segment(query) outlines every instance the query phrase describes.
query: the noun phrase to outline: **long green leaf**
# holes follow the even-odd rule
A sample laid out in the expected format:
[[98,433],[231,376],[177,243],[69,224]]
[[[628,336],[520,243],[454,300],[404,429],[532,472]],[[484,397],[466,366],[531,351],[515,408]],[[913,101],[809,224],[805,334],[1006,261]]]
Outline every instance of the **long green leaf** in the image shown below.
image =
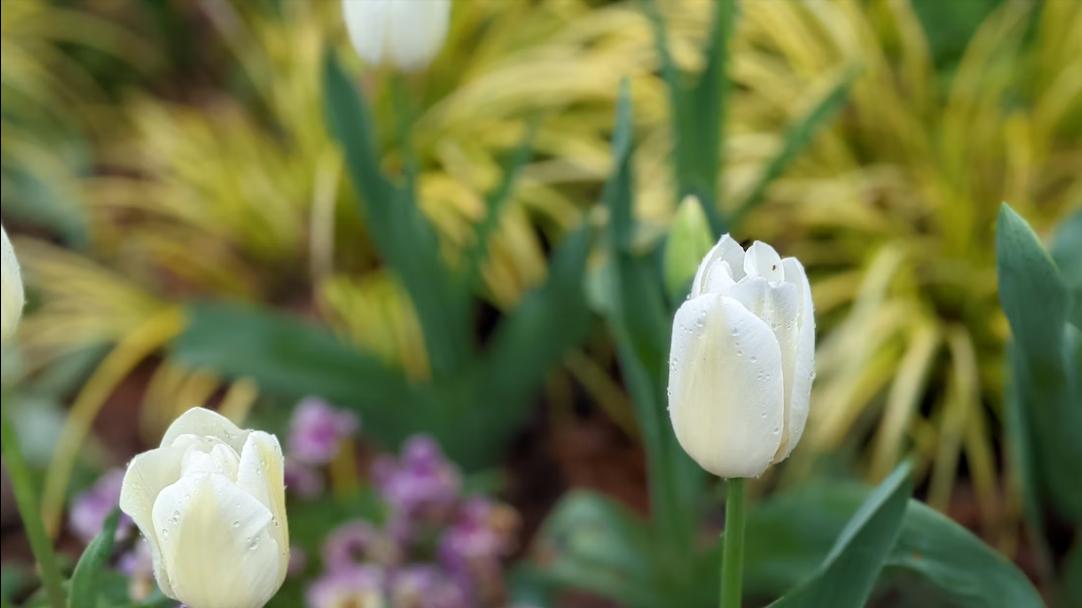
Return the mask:
[[790,164],[808,145],[816,133],[839,111],[846,101],[850,89],[858,74],[856,69],[847,70],[810,111],[789,127],[777,152],[768,162],[745,196],[732,210],[731,225],[736,225],[752,210],[761,203],[768,188],[787,169]]
[[261,387],[290,396],[316,395],[359,411],[367,428],[384,441],[396,442],[409,432],[424,429],[429,411],[423,392],[409,382],[402,372],[373,356],[345,343],[325,330],[293,316],[244,305],[215,302],[202,302],[189,306],[189,322],[185,331],[172,345],[173,352],[179,359],[194,367],[208,368],[229,376],[253,378]]
[[1071,296],[1054,262],[1024,220],[1005,204],[1001,207],[996,230],[996,253],[1000,300],[1011,327],[1013,343],[1016,348],[1011,357],[1014,387],[1013,396],[1018,399],[1031,434],[1027,443],[1036,450],[1036,465],[1030,469],[1038,475],[1054,506],[1073,521],[1082,522],[1082,486],[1079,482],[1075,463],[1082,462],[1082,394],[1082,371],[1076,346],[1077,330],[1068,323]]
[[435,373],[446,375],[468,359],[473,344],[469,323],[469,302],[465,288],[442,262],[437,234],[420,210],[410,188],[399,188],[386,179],[380,169],[372,122],[365,101],[340,66],[334,53],[329,51],[324,60],[324,100],[329,130],[342,147],[348,172],[359,195],[362,213],[368,224],[368,233],[383,257],[409,293],[423,329],[427,351]]
[[632,252],[633,214],[633,177],[631,161],[631,103],[626,80],[621,86],[612,146],[614,169],[604,188],[602,199],[609,212],[608,235],[609,247],[609,263],[614,266],[611,283],[614,293],[608,319],[614,336],[621,367],[631,392],[638,422],[647,454],[652,507],[661,527],[664,538],[678,538],[682,525],[676,502],[669,446],[662,416],[660,372],[664,368],[665,346],[662,332],[669,326],[660,292],[661,276],[649,276],[649,270]]
[[1082,330],[1082,210],[1077,210],[1060,224],[1053,240],[1050,252],[1057,265],[1062,277],[1072,296],[1072,306],[1070,316],[1070,320],[1078,329]]
[[908,498],[911,492],[910,466],[906,462],[888,476],[860,507],[842,530],[819,570],[813,577],[771,605],[775,608],[815,607],[830,606],[834,608],[860,608],[866,602],[899,534]]
[[115,536],[120,514],[119,509],[114,509],[104,522],[102,529],[85,549],[76,566],[72,577],[68,604],[69,608],[97,608],[100,589],[100,581],[102,572],[112,554]]
[[[1040,595],[1026,576],[1012,563],[963,527],[918,501],[909,499],[899,535],[886,560],[886,573],[908,573],[934,584],[936,596],[932,605],[957,606],[963,608],[1038,608],[1043,605]],[[863,485],[845,482],[815,483],[771,499],[752,510],[747,531],[746,582],[752,594],[768,595],[791,586],[816,569],[848,519],[868,498],[870,490]],[[894,590],[905,598],[906,586]]]
[[551,261],[547,280],[538,288],[527,294],[517,308],[500,323],[482,360],[478,400],[484,405],[476,408],[478,445],[500,445],[521,427],[532,410],[534,394],[551,369],[560,362],[564,355],[584,338],[590,326],[590,316],[583,290],[584,276],[590,241],[589,228],[583,227],[567,236],[560,244]]
[[725,71],[727,56],[727,41],[732,19],[732,4],[730,0],[720,0],[716,9],[707,50],[706,67],[693,89],[688,83],[691,79],[677,67],[669,49],[667,26],[655,0],[643,0],[645,13],[651,24],[662,77],[668,91],[674,152],[673,156],[678,200],[693,194],[702,200],[713,233],[718,234],[725,231],[725,222],[716,204],[717,173],[720,169],[720,156],[722,133],[728,89]]

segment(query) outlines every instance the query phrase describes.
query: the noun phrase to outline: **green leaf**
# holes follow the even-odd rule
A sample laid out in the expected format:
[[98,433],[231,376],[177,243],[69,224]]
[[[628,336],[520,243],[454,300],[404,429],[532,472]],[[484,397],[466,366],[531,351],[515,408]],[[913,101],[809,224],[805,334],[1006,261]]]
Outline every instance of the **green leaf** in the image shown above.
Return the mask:
[[70,582],[70,591],[68,601],[69,608],[97,608],[102,572],[111,556],[120,513],[119,509],[114,509],[104,522],[102,529],[85,549],[76,566]]
[[374,142],[373,126],[366,103],[339,64],[333,51],[327,51],[324,63],[324,101],[329,131],[342,147],[348,172],[358,193],[362,214],[367,222],[369,234],[380,253],[409,293],[423,330],[427,350],[435,373],[448,375],[460,364],[468,360],[473,344],[469,321],[469,299],[465,288],[442,262],[437,234],[420,210],[410,188],[399,188],[386,179],[380,169],[379,158]]
[[700,201],[693,197],[687,197],[679,206],[666,240],[664,256],[664,277],[667,291],[670,301],[678,302],[683,300],[688,290],[688,285],[694,276],[699,265],[712,246],[712,238],[710,229]]
[[[677,447],[664,407],[664,389],[666,381],[670,318],[665,305],[659,266],[654,260],[635,251],[631,240],[635,222],[633,215],[633,174],[631,162],[631,101],[625,80],[619,98],[613,140],[614,169],[604,187],[602,199],[609,212],[608,235],[608,259],[613,268],[608,283],[613,292],[607,317],[616,345],[621,369],[632,396],[637,420],[646,448],[653,511],[668,549],[673,552],[691,543],[692,533],[687,511],[697,505],[694,495],[697,478],[688,473],[689,459]],[[687,571],[674,562],[669,563],[676,575],[686,575]]]
[[[909,499],[899,533],[886,561],[886,573],[910,573],[934,584],[937,595],[932,605],[946,605],[964,608],[1037,608],[1043,605],[1040,595],[1026,576],[1012,563],[963,527],[918,501]],[[751,594],[768,595],[793,585],[815,569],[848,519],[868,498],[870,490],[863,485],[845,482],[812,484],[769,500],[751,511],[747,532],[745,581]],[[903,586],[893,590],[905,598],[907,587]]]
[[251,377],[263,388],[293,397],[312,395],[324,397],[340,406],[356,409],[373,435],[392,443],[399,441],[409,432],[423,428],[429,408],[424,394],[409,382],[401,371],[344,342],[324,329],[293,316],[244,305],[216,302],[202,302],[189,305],[189,324],[172,346],[173,354],[192,367],[207,368],[231,377]]
[[1068,322],[1071,296],[1055,264],[1027,223],[1005,204],[1000,209],[996,232],[996,253],[1000,300],[1011,327],[1015,349],[1010,360],[1014,385],[1013,396],[1018,399],[1030,435],[1026,443],[1036,449],[1035,464],[1029,469],[1039,477],[1040,495],[1047,495],[1058,510],[1076,522],[1082,522],[1082,485],[1078,481],[1074,463],[1082,462],[1082,394],[1082,372],[1073,332],[1077,332]]
[[1062,278],[1072,296],[1072,305],[1069,317],[1071,322],[1082,331],[1082,209],[1075,212],[1061,223],[1057,230],[1052,243],[1050,253],[1057,265]]
[[858,74],[858,69],[846,70],[827,93],[801,118],[789,127],[777,152],[768,162],[745,196],[733,209],[730,223],[734,226],[763,201],[763,197],[771,184],[787,169],[790,164],[808,145],[814,136],[841,108],[846,102],[850,89]]
[[771,605],[776,608],[812,607],[829,606],[836,608],[859,608],[865,604],[898,536],[909,496],[912,489],[909,463],[904,463],[888,476],[860,507],[842,530],[818,571],[813,577]]
[[591,492],[577,491],[565,496],[548,517],[535,542],[537,553],[549,556],[537,572],[554,585],[589,592],[627,606],[664,606],[666,598],[660,591],[661,587],[650,559],[652,554],[648,529],[632,514],[609,498]]
[[591,320],[583,289],[585,270],[591,237],[586,226],[564,237],[552,259],[547,280],[539,287],[527,294],[517,308],[499,324],[481,361],[481,370],[477,386],[479,392],[472,406],[476,420],[469,433],[476,448],[503,447],[508,439],[521,428],[533,409],[535,393],[552,368],[559,364],[565,354],[586,336]]
[[666,25],[655,0],[644,0],[644,11],[652,26],[656,51],[661,65],[661,73],[669,95],[673,137],[675,174],[678,199],[691,194],[700,198],[714,234],[725,232],[725,221],[718,208],[715,194],[720,168],[725,112],[729,87],[725,68],[727,61],[727,44],[732,22],[733,4],[731,0],[721,0],[716,8],[706,51],[706,66],[693,88],[687,84],[692,79],[679,69],[670,53]]

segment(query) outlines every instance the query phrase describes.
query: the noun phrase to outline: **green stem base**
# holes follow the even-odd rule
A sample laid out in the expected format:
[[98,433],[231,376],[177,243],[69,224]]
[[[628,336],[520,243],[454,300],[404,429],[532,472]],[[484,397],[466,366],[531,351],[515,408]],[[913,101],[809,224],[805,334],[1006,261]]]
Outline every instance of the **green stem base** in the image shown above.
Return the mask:
[[720,595],[720,608],[740,608],[742,596],[743,551],[746,513],[745,488],[746,480],[740,478],[726,479],[726,499],[725,522]]

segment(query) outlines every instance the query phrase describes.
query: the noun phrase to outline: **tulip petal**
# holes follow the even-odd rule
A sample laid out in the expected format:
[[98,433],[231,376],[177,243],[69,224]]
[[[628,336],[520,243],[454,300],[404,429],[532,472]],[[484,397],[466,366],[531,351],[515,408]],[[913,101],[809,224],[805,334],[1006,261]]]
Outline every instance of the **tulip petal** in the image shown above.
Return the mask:
[[387,45],[388,27],[390,12],[390,0],[344,0],[342,4],[343,18],[346,24],[349,37],[357,53],[368,63],[374,65],[379,64],[383,59],[384,51]]
[[155,577],[161,590],[167,595],[172,596],[172,586],[163,565],[161,550],[152,517],[154,502],[161,491],[179,478],[181,462],[185,449],[178,447],[163,447],[139,454],[130,461],[123,480],[119,502],[120,509],[131,518],[145,537],[152,554]]
[[796,286],[801,298],[801,311],[798,319],[795,340],[796,348],[791,381],[788,385],[786,432],[778,451],[776,462],[788,457],[801,438],[808,417],[811,387],[815,374],[815,325],[814,308],[810,286],[804,268],[796,258],[790,257],[783,260],[786,283]]
[[400,0],[390,4],[388,22],[387,45],[391,61],[399,68],[405,70],[415,70],[426,66],[439,50],[442,45],[448,30],[451,4],[449,0]]
[[252,431],[241,453],[236,485],[259,501],[272,513],[271,532],[278,544],[280,569],[278,582],[279,586],[286,576],[289,557],[289,546],[288,521],[286,515],[284,475],[284,461],[280,444],[275,436],[261,431]]
[[759,276],[771,281],[783,281],[785,276],[780,256],[774,248],[768,244],[756,240],[747,250],[744,260],[744,270],[748,276]]
[[771,329],[736,299],[715,294],[709,294],[687,300],[676,313],[670,354],[669,411],[677,438],[684,449],[703,469],[722,477],[756,477],[771,463],[780,442],[784,409],[783,384],[780,347]]
[[240,429],[228,419],[220,414],[211,410],[199,407],[195,407],[186,411],[169,426],[162,439],[161,446],[172,446],[181,435],[193,435],[197,437],[211,437],[219,439],[239,453],[242,448],[249,433]]
[[727,288],[744,276],[744,263],[745,253],[742,247],[728,234],[724,234],[711,249],[700,264],[695,276],[691,292],[692,297],[708,293],[717,293]]
[[174,599],[199,608],[260,608],[271,598],[279,587],[279,547],[269,528],[273,515],[262,503],[239,488],[230,480],[219,474],[200,474],[183,477],[160,493],[153,507],[153,522],[158,534],[166,570],[170,573]]
[[784,381],[783,392],[785,402],[783,419],[784,423],[780,445],[785,447],[788,443],[792,388],[799,344],[799,320],[801,313],[803,295],[796,285],[786,282],[771,282],[758,276],[748,276],[735,286],[726,294],[738,300],[751,312],[764,321],[775,335],[781,351],[781,370]]

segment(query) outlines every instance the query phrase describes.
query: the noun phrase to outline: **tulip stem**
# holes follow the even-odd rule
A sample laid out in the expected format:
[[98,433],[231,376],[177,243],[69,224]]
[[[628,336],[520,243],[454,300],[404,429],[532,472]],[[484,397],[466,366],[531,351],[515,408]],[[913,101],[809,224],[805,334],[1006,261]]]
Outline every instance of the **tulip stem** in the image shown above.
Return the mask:
[[38,564],[46,595],[52,608],[63,608],[65,604],[62,588],[62,581],[51,542],[46,534],[37,501],[32,487],[31,478],[18,444],[16,434],[8,419],[6,407],[0,415],[0,446],[4,462],[10,477],[18,511],[21,517],[34,557]]
[[726,479],[726,502],[720,594],[720,608],[740,608],[742,595],[743,550],[745,531],[745,480],[741,478]]

